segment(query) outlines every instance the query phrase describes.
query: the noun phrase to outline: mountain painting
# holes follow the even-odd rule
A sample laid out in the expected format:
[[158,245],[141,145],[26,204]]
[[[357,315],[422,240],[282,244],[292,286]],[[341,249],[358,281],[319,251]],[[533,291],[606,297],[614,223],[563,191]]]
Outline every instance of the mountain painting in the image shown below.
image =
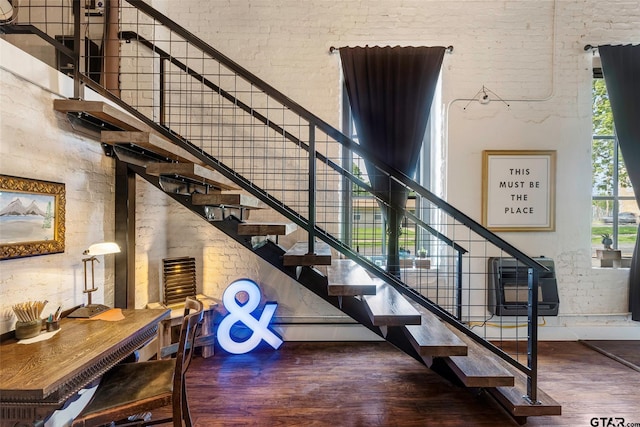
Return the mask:
[[0,191],[0,244],[10,244],[53,240],[55,236],[54,217],[55,195],[38,194],[7,191]]

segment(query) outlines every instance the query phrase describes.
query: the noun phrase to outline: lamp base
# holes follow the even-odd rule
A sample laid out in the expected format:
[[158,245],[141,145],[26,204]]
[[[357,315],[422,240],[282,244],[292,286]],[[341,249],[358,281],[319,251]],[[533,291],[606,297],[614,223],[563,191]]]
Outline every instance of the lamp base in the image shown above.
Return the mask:
[[89,304],[79,308],[70,313],[67,317],[74,318],[90,318],[102,313],[112,308],[101,304]]

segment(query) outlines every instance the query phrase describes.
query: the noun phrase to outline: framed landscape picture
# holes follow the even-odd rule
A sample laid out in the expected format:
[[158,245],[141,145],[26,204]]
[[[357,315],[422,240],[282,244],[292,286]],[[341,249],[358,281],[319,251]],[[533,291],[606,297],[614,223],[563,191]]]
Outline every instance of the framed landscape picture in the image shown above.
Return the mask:
[[539,150],[484,150],[483,154],[482,177],[482,224],[492,231],[555,231],[555,190],[556,152]]
[[65,246],[65,184],[3,175],[0,175],[0,260],[64,252]]

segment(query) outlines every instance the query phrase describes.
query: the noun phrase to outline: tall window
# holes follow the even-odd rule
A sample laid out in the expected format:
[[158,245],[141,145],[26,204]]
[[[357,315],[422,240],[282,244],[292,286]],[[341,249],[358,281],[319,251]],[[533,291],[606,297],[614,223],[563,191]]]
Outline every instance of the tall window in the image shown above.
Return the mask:
[[592,152],[593,175],[592,184],[592,207],[593,211],[592,236],[592,251],[595,258],[596,249],[604,249],[605,245],[610,244],[611,248],[620,250],[623,258],[631,258],[636,239],[639,219],[639,211],[625,165],[618,146],[618,141],[615,135],[613,117],[606,88],[605,82],[599,69],[594,69],[593,90],[593,129]]
[[[372,195],[359,186],[350,182],[345,178],[345,188],[351,188],[351,192],[345,192],[345,199],[343,203],[345,210],[345,219],[350,217],[354,219],[353,223],[342,222],[344,224],[342,240],[356,250],[361,255],[367,257],[382,267],[386,259],[386,235],[385,230],[386,224],[382,217],[380,210]],[[343,152],[344,167],[360,180],[367,184],[370,182],[364,160],[359,156],[345,148]],[[355,128],[346,90],[343,90],[343,132],[357,143],[360,142]]]
[[[342,240],[358,251],[362,255],[367,256],[375,262],[386,262],[386,234],[385,230],[386,224],[377,204],[371,195],[356,185],[352,185],[345,178],[345,185],[351,186],[352,190],[343,201],[344,211]],[[441,163],[441,149],[440,145],[441,130],[437,127],[440,122],[441,87],[440,80],[434,94],[430,116],[423,141],[423,146],[417,166],[415,180],[425,187],[438,194],[443,184],[440,176],[441,168],[432,168],[435,158]],[[406,217],[402,224],[402,229],[400,239],[400,258],[414,256],[428,244],[421,241],[425,236],[420,236],[416,224]],[[369,180],[364,160],[357,155],[345,149],[343,153],[344,167],[352,172],[357,177],[368,184]],[[355,141],[359,142],[352,116],[346,89],[343,93],[343,132]],[[412,191],[407,202],[406,209],[420,218],[421,214],[415,195]],[[346,224],[346,218],[353,218],[353,223]]]

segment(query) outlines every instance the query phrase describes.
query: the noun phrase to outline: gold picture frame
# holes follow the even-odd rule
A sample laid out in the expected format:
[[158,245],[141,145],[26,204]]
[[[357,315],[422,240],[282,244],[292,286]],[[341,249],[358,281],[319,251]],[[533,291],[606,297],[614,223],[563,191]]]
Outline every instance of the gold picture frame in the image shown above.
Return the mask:
[[65,207],[66,197],[64,184],[10,176],[0,175],[0,260],[10,259],[65,252]]
[[493,231],[555,231],[555,197],[556,151],[552,150],[484,150],[483,154],[482,175],[482,225]]

